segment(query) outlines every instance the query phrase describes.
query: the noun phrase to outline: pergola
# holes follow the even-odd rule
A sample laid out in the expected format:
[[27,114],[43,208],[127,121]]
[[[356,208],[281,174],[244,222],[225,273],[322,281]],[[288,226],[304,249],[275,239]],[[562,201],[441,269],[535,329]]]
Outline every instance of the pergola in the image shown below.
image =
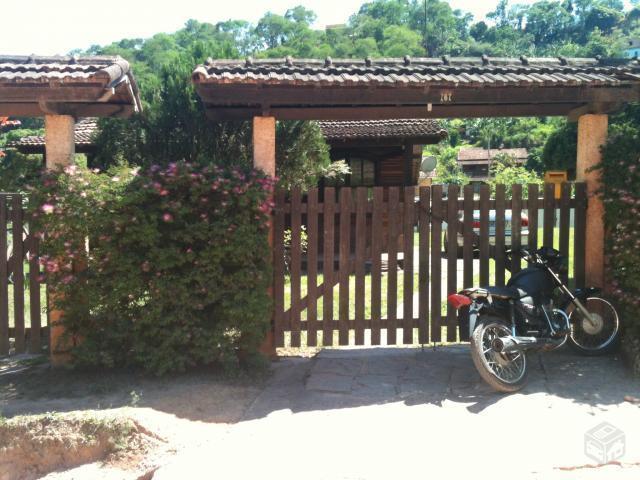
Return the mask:
[[640,65],[637,59],[561,58],[496,58],[484,56],[475,58],[419,58],[347,60],[280,59],[212,60],[195,68],[192,80],[210,118],[219,120],[253,119],[254,165],[271,175],[275,175],[275,119],[318,120],[356,120],[402,118],[443,118],[529,116],[565,116],[578,122],[577,180],[586,182],[590,196],[587,215],[586,258],[586,278],[589,285],[604,286],[604,232],[602,203],[595,194],[600,181],[598,172],[589,169],[600,162],[600,146],[606,142],[609,113],[619,109],[628,102],[640,100]]
[[[47,168],[67,165],[73,162],[75,151],[74,132],[77,117],[101,117],[116,116],[125,117],[139,111],[141,107],[137,86],[128,63],[120,57],[74,57],[0,56],[0,116],[45,116],[45,131],[44,146]],[[54,364],[65,363],[67,356],[62,342],[63,327],[57,323],[61,315],[59,311],[49,311],[51,358]]]
[[57,165],[65,165],[71,162],[75,153],[74,128],[77,117],[127,117],[141,109],[137,86],[128,62],[117,56],[98,56],[88,57],[0,56],[0,115],[33,117],[45,116],[45,137],[46,165],[51,168]]

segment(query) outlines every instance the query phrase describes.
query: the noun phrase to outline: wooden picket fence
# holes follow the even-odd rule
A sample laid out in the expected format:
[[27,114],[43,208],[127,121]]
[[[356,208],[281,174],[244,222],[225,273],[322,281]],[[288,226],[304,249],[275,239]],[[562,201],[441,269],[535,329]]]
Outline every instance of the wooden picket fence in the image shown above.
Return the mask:
[[24,219],[24,197],[19,194],[0,193],[0,252],[5,252],[5,257],[0,260],[0,355],[17,354],[28,352],[34,353],[41,352],[46,342],[46,316],[42,310],[39,256],[38,255],[38,239],[30,234]]
[[[276,346],[417,344],[464,340],[467,332],[459,327],[457,312],[446,304],[446,294],[475,285],[504,285],[511,274],[522,269],[522,261],[515,255],[509,263],[504,247],[509,237],[512,248],[554,246],[567,256],[572,267],[565,279],[575,286],[584,286],[584,265],[587,194],[584,183],[564,183],[557,199],[554,184],[524,186],[514,185],[508,196],[504,185],[498,185],[492,198],[488,185],[482,185],[477,195],[472,186],[424,187],[352,187],[283,191],[277,192],[274,219],[274,324]],[[505,212],[511,210],[511,219],[519,219],[525,211],[529,221],[511,221],[511,234],[506,236]],[[458,244],[459,236],[463,245],[460,259]],[[524,243],[522,232],[529,232]]]

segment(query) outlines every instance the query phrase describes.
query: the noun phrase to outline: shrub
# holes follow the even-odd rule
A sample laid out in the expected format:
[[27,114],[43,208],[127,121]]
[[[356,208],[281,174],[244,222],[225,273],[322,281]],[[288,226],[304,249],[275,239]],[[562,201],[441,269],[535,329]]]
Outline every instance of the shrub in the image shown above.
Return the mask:
[[625,329],[626,345],[634,345],[632,355],[638,358],[633,362],[640,366],[640,324],[637,320],[637,311],[640,306],[640,223],[638,219],[640,215],[640,156],[637,150],[637,146],[640,139],[640,106],[629,106],[626,111],[615,118],[610,130],[608,141],[603,149],[603,160],[599,167],[602,173],[603,187],[601,193],[605,208],[605,223],[607,235],[605,247],[610,290],[617,302]]
[[[61,320],[68,335],[82,339],[71,349],[75,365],[111,367],[138,366],[158,374],[183,370],[193,365],[219,363],[228,366],[236,365],[239,351],[255,354],[269,324],[270,304],[267,289],[270,282],[270,260],[267,234],[273,181],[252,170],[225,169],[182,162],[140,171],[125,167],[102,174],[74,167],[45,176],[34,195],[33,220],[44,239],[43,262],[48,280],[56,289],[54,307],[66,312]],[[87,254],[85,238],[90,248]]]

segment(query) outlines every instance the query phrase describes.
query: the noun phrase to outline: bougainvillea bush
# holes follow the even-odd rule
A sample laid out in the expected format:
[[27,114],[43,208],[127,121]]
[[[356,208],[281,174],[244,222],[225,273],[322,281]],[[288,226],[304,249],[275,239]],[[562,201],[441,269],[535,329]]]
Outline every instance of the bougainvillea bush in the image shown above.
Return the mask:
[[152,166],[144,171],[121,167],[107,174],[71,167],[62,172],[47,174],[33,194],[32,220],[43,239],[43,263],[48,283],[56,288],[54,307],[65,311],[62,321],[68,334],[76,339],[72,354],[76,365],[110,367],[138,366],[159,374],[204,364],[236,365],[239,358],[250,358],[256,352],[269,324],[270,310],[268,291],[270,268],[268,240],[268,221],[272,206],[270,198],[274,182],[257,172],[173,162],[166,167]]
[[605,219],[607,232],[606,247],[608,274],[610,290],[619,308],[624,328],[624,345],[634,364],[636,370],[640,373],[640,320],[638,314],[640,307],[640,153],[638,149],[640,142],[640,106],[632,105],[612,122],[607,143],[603,149],[603,160],[600,166],[602,174],[603,184],[602,194],[605,207]]

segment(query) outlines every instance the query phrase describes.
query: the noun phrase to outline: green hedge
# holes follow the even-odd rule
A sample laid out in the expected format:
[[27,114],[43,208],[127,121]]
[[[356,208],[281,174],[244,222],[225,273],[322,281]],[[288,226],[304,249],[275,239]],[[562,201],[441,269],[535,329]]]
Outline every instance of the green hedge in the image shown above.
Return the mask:
[[640,143],[640,107],[632,104],[621,114],[614,118],[610,128],[608,141],[603,149],[603,160],[599,167],[602,173],[603,187],[601,193],[605,207],[605,220],[607,235],[605,244],[608,270],[609,286],[619,308],[624,328],[624,339],[626,346],[631,348],[632,361],[640,367],[640,324],[637,313],[640,306],[640,155],[637,148]]
[[70,166],[63,172],[47,174],[33,190],[32,220],[41,234],[45,254],[42,258],[48,282],[58,291],[54,306],[66,312],[62,320],[68,334],[81,339],[72,350],[75,365],[97,367],[140,367],[158,374],[182,370],[195,365],[219,363],[229,367],[238,366],[238,358],[253,358],[269,325],[270,303],[267,291],[270,280],[268,229],[273,181],[256,172],[197,165],[181,162],[164,167],[154,166],[142,171],[126,168],[111,170],[107,175]]

